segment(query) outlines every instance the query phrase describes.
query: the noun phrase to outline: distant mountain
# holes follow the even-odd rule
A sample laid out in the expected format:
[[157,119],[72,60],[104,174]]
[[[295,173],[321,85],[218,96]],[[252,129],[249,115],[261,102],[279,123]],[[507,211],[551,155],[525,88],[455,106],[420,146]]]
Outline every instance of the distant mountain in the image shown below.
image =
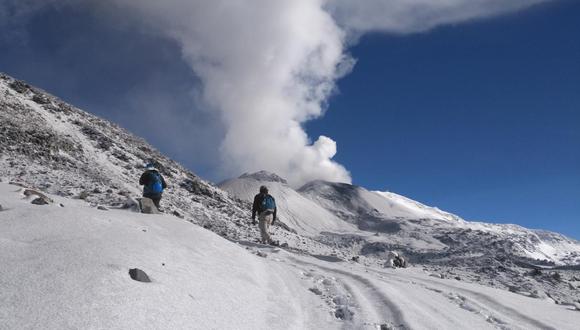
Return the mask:
[[552,232],[528,229],[515,225],[494,224],[466,221],[456,215],[428,206],[395,193],[371,191],[354,185],[321,181],[313,181],[296,190],[287,185],[283,179],[273,173],[261,171],[256,173],[246,173],[238,178],[225,181],[219,186],[231,195],[250,202],[261,185],[266,185],[277,200],[281,217],[291,227],[303,234],[315,237],[324,242],[336,242],[367,255],[380,255],[391,250],[403,251],[417,262],[448,262],[453,259],[463,262],[467,259],[477,259],[499,255],[526,259],[530,264],[549,262],[561,264],[580,264],[580,242]]
[[259,192],[259,188],[263,185],[267,186],[271,194],[275,196],[279,217],[284,223],[302,235],[316,236],[321,232],[325,231],[342,232],[350,232],[356,228],[352,225],[345,222],[323,207],[294,190],[286,182],[286,180],[273,173],[265,171],[261,171],[256,173],[250,174],[246,173],[235,179],[226,180],[218,185],[218,187],[228,192],[229,194],[247,202],[252,202],[255,195]]

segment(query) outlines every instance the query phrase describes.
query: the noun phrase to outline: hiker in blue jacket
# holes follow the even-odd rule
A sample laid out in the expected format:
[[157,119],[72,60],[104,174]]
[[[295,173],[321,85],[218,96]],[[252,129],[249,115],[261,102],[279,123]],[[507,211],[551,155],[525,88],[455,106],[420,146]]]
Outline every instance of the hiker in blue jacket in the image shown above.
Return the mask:
[[146,165],[146,171],[140,176],[139,184],[144,186],[143,191],[143,197],[150,198],[154,203],[158,210],[160,207],[160,201],[162,197],[162,192],[167,186],[163,176],[159,173],[154,164],[150,163]]
[[261,234],[261,242],[264,244],[274,244],[269,234],[269,228],[271,224],[273,224],[276,219],[277,210],[274,198],[268,194],[268,190],[266,186],[261,186],[259,194],[255,196],[252,209],[252,224],[256,224],[255,218],[258,214],[259,226]]

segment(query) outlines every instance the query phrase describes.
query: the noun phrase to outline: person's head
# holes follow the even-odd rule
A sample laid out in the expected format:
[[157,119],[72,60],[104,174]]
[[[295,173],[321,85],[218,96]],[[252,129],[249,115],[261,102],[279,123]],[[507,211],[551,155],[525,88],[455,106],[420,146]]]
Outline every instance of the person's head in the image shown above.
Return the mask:
[[260,189],[260,193],[267,194],[268,192],[268,188],[265,186],[261,186]]
[[154,164],[153,163],[149,163],[145,165],[146,170],[151,171],[157,170],[156,169],[156,168]]

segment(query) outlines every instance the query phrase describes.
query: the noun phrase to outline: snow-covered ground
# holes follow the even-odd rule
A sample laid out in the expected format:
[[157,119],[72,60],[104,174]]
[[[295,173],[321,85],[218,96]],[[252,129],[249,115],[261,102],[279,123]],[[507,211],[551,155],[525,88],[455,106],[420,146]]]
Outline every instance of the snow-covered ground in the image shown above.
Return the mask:
[[[89,114],[23,82],[0,73],[0,182],[0,288],[0,329],[75,329],[82,328],[157,329],[180,328],[290,329],[457,328],[577,328],[579,314],[572,306],[580,301],[580,272],[554,267],[557,263],[571,267],[580,263],[580,243],[557,233],[467,220],[390,192],[374,192],[355,186],[316,180],[297,190],[287,185],[284,179],[268,172],[248,173],[214,187],[142,140],[112,123]],[[162,201],[164,215],[145,215],[114,208],[140,193],[137,181],[145,163],[154,161],[169,184]],[[251,200],[261,184],[267,185],[277,200],[281,222],[272,228],[274,238],[285,244],[283,249],[255,244],[259,231],[250,222]],[[25,198],[21,186],[6,183],[12,181],[48,194],[54,202],[47,205],[31,204],[32,197]],[[393,251],[401,252],[413,266],[405,269],[384,268],[386,257]],[[131,268],[142,269],[151,277],[152,283],[133,282],[128,273]]]
[[[386,269],[298,253],[245,241],[230,241],[189,222],[167,215],[148,215],[117,209],[102,210],[81,201],[49,195],[54,202],[47,205],[34,205],[19,186],[0,183],[0,265],[0,329],[339,329],[444,329],[457,328],[488,329],[577,329],[580,313],[573,306],[557,305],[548,299],[535,299],[518,294],[451,279],[441,279],[420,267],[404,269]],[[129,275],[130,268],[138,268],[146,272],[152,282],[146,283],[132,280]]]

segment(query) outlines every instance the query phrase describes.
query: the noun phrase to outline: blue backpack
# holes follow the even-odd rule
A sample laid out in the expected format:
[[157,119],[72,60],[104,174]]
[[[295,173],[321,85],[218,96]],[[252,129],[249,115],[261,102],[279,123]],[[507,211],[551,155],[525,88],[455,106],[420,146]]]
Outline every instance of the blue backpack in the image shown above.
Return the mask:
[[163,190],[162,181],[159,173],[155,172],[151,172],[150,174],[152,179],[153,179],[148,186],[150,192],[155,194],[162,193]]
[[276,206],[274,198],[270,195],[266,195],[263,199],[261,205],[262,212],[263,211],[271,211],[273,212],[276,208]]

